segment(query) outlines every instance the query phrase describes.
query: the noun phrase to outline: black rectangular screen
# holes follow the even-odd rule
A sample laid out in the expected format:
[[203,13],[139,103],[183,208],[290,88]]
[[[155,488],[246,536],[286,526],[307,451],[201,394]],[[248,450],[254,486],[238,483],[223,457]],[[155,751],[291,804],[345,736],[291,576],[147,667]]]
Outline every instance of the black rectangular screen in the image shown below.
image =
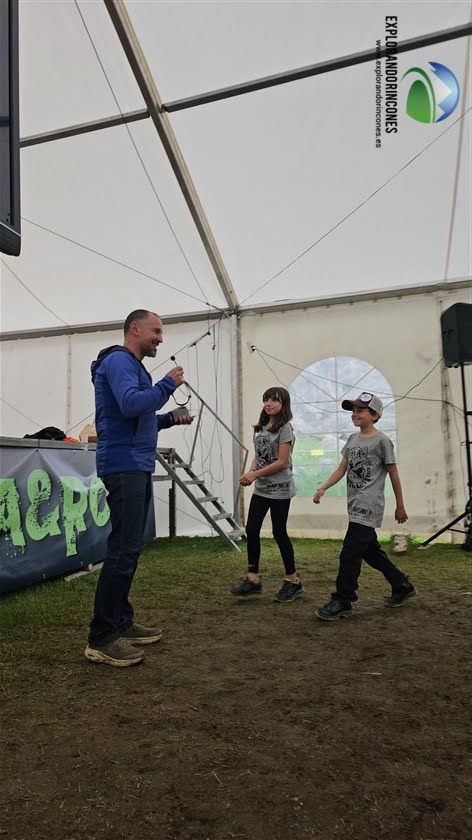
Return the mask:
[[18,68],[18,0],[0,0],[0,251],[15,256],[19,254],[21,245],[20,230],[19,167]]

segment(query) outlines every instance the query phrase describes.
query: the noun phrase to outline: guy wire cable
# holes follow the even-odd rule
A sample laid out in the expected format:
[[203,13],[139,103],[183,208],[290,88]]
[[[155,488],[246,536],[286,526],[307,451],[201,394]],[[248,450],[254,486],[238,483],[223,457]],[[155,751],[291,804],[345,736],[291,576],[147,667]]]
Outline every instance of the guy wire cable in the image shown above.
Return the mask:
[[472,110],[471,106],[464,112],[442,132],[429,143],[380,186],[355,207],[311,245],[305,249],[274,275],[258,287],[241,301],[241,306],[247,301],[272,282],[294,264],[308,253],[361,208],[370,200],[390,183],[402,172],[416,160],[428,149],[456,125]]
[[10,273],[25,290],[45,309],[66,327],[71,325],[67,322],[42,301],[29,287],[15,272],[7,262],[2,259],[2,263],[7,269]]
[[[224,467],[224,462],[222,450],[221,431],[219,421],[214,417],[208,452],[203,462],[203,467],[210,461],[206,471],[210,476],[213,482],[220,484],[224,481],[225,474]],[[211,348],[213,354],[213,368],[215,392],[215,411],[217,415],[219,411],[218,367],[219,363],[219,340],[216,342],[215,332],[213,332],[213,342]],[[219,447],[219,463],[222,469],[222,477],[218,478],[213,474],[212,463],[215,435],[217,438]],[[218,322],[218,328],[222,322]]]
[[[187,265],[203,297],[206,298],[206,294],[202,287],[169,219],[159,195],[137,146],[127,122],[125,126],[132,144],[154,194],[170,230]],[[88,28],[78,3],[78,0],[74,0],[75,4],[92,47],[102,71],[119,112],[123,117],[123,113],[112,85],[100,57],[91,34]],[[205,301],[209,306],[208,301]]]
[[[254,344],[246,343],[252,353],[256,352],[261,357],[266,356],[288,367],[290,367],[305,375],[303,378],[319,390],[323,390],[319,384],[311,381],[308,377],[314,377],[350,389],[352,386],[334,379],[318,374],[313,373],[309,370],[301,368],[287,361],[274,356],[266,351],[262,350]],[[418,401],[436,402],[448,404],[453,410],[463,413],[462,408],[444,400],[435,398],[405,397],[408,399]],[[312,405],[316,403],[318,405],[322,402],[332,402],[333,398],[326,392],[330,399],[323,401],[320,400],[312,401],[301,400],[302,403]],[[415,387],[434,371],[434,369],[442,362],[442,356],[439,360],[420,382]],[[377,395],[390,398],[392,392],[384,392],[378,391]],[[242,339],[243,337],[242,330],[236,322],[235,326]],[[222,321],[225,317],[229,318],[229,314],[226,311],[218,321]],[[403,399],[405,395],[392,395],[398,399]],[[274,375],[277,374],[265,363]],[[326,410],[327,413],[333,413]]]
[[[443,361],[442,356],[427,373],[404,394],[400,395],[393,395],[394,399],[385,404],[385,408],[393,403],[406,399],[414,401],[419,401],[444,404],[445,402],[457,411],[463,415],[463,411],[461,407],[441,399],[422,397],[410,397],[409,394],[423,382]],[[350,390],[353,386],[316,374],[310,374],[310,372],[284,360],[278,358],[252,345],[252,351],[257,352],[273,375],[278,378],[280,383],[286,387],[286,383],[282,382],[277,375],[264,359],[264,355],[296,370],[301,374],[306,374],[319,377],[334,384],[338,384]],[[301,402],[308,405],[316,405],[320,411],[327,413],[336,413],[319,407],[320,400],[307,401],[303,399]],[[320,390],[320,386],[307,379],[307,381]],[[390,396],[390,394],[386,395],[379,391],[377,396]],[[331,402],[336,401],[333,396],[326,402]]]
[[[205,332],[201,334],[195,339],[191,340],[186,344],[179,349],[174,352],[174,355],[177,355],[183,352],[187,349],[196,345],[205,338],[209,333],[208,329]],[[171,357],[168,357],[152,368],[150,372],[152,373],[157,370],[161,367],[167,364]],[[217,323],[221,321],[223,318],[227,317],[225,312],[217,319]],[[165,315],[164,320],[165,322]]]
[[[208,335],[206,331],[203,335],[199,335],[199,337],[191,341],[175,352],[175,354],[179,354],[184,351],[188,348],[196,344]],[[71,431],[78,426],[94,417],[95,411],[92,411],[91,413],[82,419],[77,422],[65,431]],[[150,369],[149,373],[151,374],[163,366],[167,366],[170,360],[171,362],[171,357],[167,357],[164,361]],[[221,320],[223,316],[218,320]]]
[[221,308],[209,303],[205,300],[203,300],[168,283],[148,273],[127,264],[122,261],[101,252],[48,227],[32,220],[22,216],[22,221],[32,225],[72,244],[126,269],[138,275],[149,279],[158,284],[177,292],[182,295],[207,306],[211,306],[215,312],[222,312]]
[[34,420],[19,409],[2,396],[0,396],[0,401],[4,403],[12,409],[17,413],[32,423],[36,426],[40,426],[41,425],[38,421]]

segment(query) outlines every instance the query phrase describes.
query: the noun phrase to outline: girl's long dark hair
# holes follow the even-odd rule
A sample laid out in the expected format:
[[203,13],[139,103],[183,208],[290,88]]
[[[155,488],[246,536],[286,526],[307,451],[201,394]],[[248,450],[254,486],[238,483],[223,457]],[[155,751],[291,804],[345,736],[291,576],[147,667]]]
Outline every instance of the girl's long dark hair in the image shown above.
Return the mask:
[[280,413],[272,418],[268,415],[263,408],[259,418],[258,423],[254,425],[254,430],[258,432],[272,420],[271,431],[276,432],[284,425],[289,422],[292,418],[290,395],[286,389],[281,387],[270,387],[264,393],[262,399],[263,402],[270,398],[279,400],[282,405]]

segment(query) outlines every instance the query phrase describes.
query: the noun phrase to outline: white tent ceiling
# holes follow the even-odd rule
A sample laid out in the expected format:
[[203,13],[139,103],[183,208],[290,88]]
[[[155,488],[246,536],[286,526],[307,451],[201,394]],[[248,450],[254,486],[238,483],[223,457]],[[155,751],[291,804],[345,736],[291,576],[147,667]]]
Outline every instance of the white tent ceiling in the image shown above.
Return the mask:
[[[169,118],[240,305],[325,297],[471,278],[471,207],[469,38],[460,38],[398,55],[399,133],[383,136],[381,149],[375,149],[375,78],[373,61],[172,114]],[[136,306],[155,308],[164,316],[225,308],[226,300],[151,119],[22,149],[22,255],[2,260],[2,331],[7,333],[122,320]],[[163,102],[373,48],[377,39],[385,40],[385,15],[398,15],[398,41],[465,24],[471,18],[469,2],[331,2],[207,3],[126,2],[126,7]],[[61,0],[39,3],[20,1],[20,92],[22,137],[146,108],[145,104],[103,1]],[[413,121],[404,112],[405,91],[399,80],[407,68],[435,60],[453,69],[462,90],[459,105],[447,121],[427,125]]]

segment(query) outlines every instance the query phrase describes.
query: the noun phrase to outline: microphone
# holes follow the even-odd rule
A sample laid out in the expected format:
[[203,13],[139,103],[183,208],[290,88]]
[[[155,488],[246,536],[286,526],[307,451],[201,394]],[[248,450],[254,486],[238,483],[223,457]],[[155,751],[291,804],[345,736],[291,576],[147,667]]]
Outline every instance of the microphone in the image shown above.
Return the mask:
[[[187,416],[189,413],[186,405],[189,401],[191,396],[190,391],[188,397],[185,403],[177,403],[177,408],[172,411],[173,416],[174,418],[174,422],[177,422],[179,416]],[[173,354],[170,358],[170,360],[177,364],[176,358]],[[175,401],[175,395],[174,398]]]

